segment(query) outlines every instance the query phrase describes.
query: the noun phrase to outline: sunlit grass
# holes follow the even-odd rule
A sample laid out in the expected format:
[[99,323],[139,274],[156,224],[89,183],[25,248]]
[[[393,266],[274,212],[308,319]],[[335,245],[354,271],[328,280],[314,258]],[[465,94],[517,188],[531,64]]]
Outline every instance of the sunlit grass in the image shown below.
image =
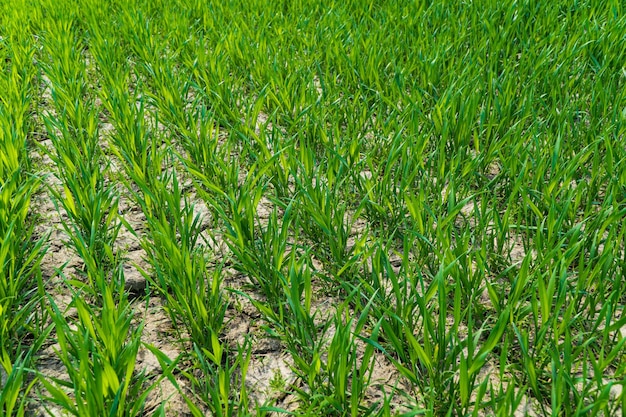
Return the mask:
[[[305,415],[511,415],[527,406],[544,415],[616,415],[626,407],[625,316],[626,214],[626,14],[620,1],[424,2],[300,1],[78,1],[24,0],[0,6],[0,413],[23,416],[30,402],[58,406],[73,415],[142,415],[147,397],[164,378],[178,388],[192,415],[264,415],[271,412]],[[80,262],[73,272],[54,265],[71,294],[70,314],[45,290],[48,277],[41,274],[47,238],[34,232],[41,218],[32,200],[37,192],[53,199],[69,250]],[[258,338],[277,339],[296,379],[260,405],[246,380]],[[181,357],[169,358],[143,340],[137,304],[159,296],[174,327]],[[137,238],[146,255],[140,271],[148,283],[145,294],[125,293],[124,253],[117,241],[126,231]],[[258,312],[251,324],[259,331],[237,342],[228,337],[229,321],[244,302]],[[36,368],[41,345],[54,345],[67,377],[50,378]],[[156,357],[164,370],[157,382],[144,373],[136,356],[143,347]],[[119,208],[123,198],[143,213],[145,224],[131,224]],[[393,382],[379,383],[381,363],[394,369]],[[48,164],[34,162],[36,153],[48,156]],[[244,280],[236,285],[229,279],[235,273]]]

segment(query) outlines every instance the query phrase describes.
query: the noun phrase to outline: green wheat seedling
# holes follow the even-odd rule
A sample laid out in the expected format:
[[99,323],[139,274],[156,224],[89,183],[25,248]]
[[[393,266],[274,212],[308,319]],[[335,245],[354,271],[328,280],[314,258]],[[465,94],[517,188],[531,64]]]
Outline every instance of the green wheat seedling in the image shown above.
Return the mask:
[[220,335],[224,321],[224,315],[228,304],[222,293],[221,283],[222,279],[221,269],[217,268],[213,272],[209,272],[209,260],[207,251],[201,244],[201,218],[194,213],[193,206],[183,195],[175,173],[164,177],[151,192],[155,205],[151,208],[145,200],[141,200],[140,204],[148,214],[148,237],[141,243],[149,255],[153,274],[145,273],[166,301],[166,308],[173,322],[184,325],[192,341],[204,349],[212,345],[212,333]]
[[[286,271],[290,265],[290,251],[293,255],[294,248],[289,243],[288,239],[293,223],[297,221],[297,216],[291,205],[285,209],[279,221],[278,209],[274,209],[271,213],[265,228],[261,228],[258,221],[254,233],[254,240],[247,245],[241,245],[241,240],[235,240],[235,235],[226,235],[232,242],[230,246],[241,270],[250,276],[253,282],[266,300],[261,302],[253,301],[265,316],[271,318],[282,324],[283,306],[276,302],[283,299],[285,286],[288,286],[289,279]],[[240,231],[242,225],[235,225]]]
[[[312,311],[313,290],[312,285],[313,278],[311,268],[303,259],[297,259],[294,254],[289,257],[289,273],[283,285],[284,297],[287,303],[278,322],[268,311],[264,315],[266,319],[275,322],[284,341],[297,369],[304,373],[301,377],[314,376],[320,366],[320,358],[322,354],[327,333],[332,323],[331,321],[322,319],[318,322],[319,317],[322,313],[318,310]],[[260,308],[261,313],[265,311]]]
[[298,209],[302,220],[298,222],[304,234],[315,243],[314,250],[316,255],[327,262],[332,275],[339,280],[350,281],[351,269],[360,258],[360,245],[356,244],[349,248],[348,241],[353,225],[359,217],[359,211],[350,214],[347,203],[339,201],[341,197],[339,191],[344,185],[342,179],[343,168],[327,167],[326,174],[320,169],[310,176],[305,175],[296,175]]
[[24,336],[27,329],[25,325],[29,320],[37,297],[36,288],[36,279],[40,262],[45,252],[45,236],[35,240],[33,225],[29,225],[27,218],[31,197],[39,181],[33,178],[24,180],[16,171],[9,180],[3,182],[0,186],[0,196],[3,202],[0,212],[1,216],[0,227],[1,238],[0,263],[2,270],[0,274],[0,304],[3,310],[2,319],[2,352],[12,351],[12,342],[17,342]]
[[[202,399],[213,415],[226,417],[235,416],[250,416],[248,395],[245,381],[251,353],[249,342],[237,346],[236,350],[229,347],[219,340],[214,332],[211,348],[202,348],[194,346],[195,367],[189,377],[194,387],[195,395]],[[203,415],[198,408],[190,400],[186,398],[194,417],[199,417]]]
[[8,356],[2,358],[2,388],[0,391],[0,410],[7,416],[12,416],[21,417],[25,416],[26,407],[28,403],[27,396],[32,389],[36,382],[34,378],[30,383],[26,383],[28,374],[31,372],[28,367],[31,362],[30,354],[26,355],[21,354],[12,361]]
[[[118,219],[118,196],[113,186],[107,184],[100,161],[101,151],[97,142],[98,130],[95,126],[88,137],[78,137],[71,135],[65,121],[47,120],[48,128],[55,150],[50,152],[51,158],[62,168],[58,174],[63,182],[63,191],[51,186],[49,189],[54,198],[54,202],[57,210],[62,209],[68,216],[68,221],[63,221],[63,226],[70,238],[71,242],[79,256],[87,263],[93,262],[95,265],[88,265],[87,269],[111,267],[106,264],[122,224]],[[97,123],[96,115],[92,114],[91,123]],[[54,132],[60,128],[60,136]]]
[[364,353],[359,355],[357,341],[368,320],[369,304],[364,310],[356,322],[344,316],[351,297],[339,307],[335,316],[331,323],[334,327],[334,332],[323,358],[318,350],[314,355],[311,362],[306,362],[301,359],[296,361],[295,371],[299,377],[306,382],[310,391],[295,387],[295,391],[300,399],[303,410],[329,415],[355,416],[360,415],[376,415],[378,404],[367,406],[363,403],[367,389],[370,383],[373,366],[373,355],[377,329],[373,330],[372,343],[366,344]]
[[64,168],[60,175],[64,182],[62,191],[50,186],[50,191],[54,198],[54,202],[58,210],[62,209],[68,216],[69,221],[64,221],[63,225],[76,251],[85,262],[95,262],[97,267],[109,268],[105,263],[108,258],[107,251],[112,251],[113,245],[119,233],[122,224],[117,218],[118,196],[114,187],[105,183],[105,179],[100,166],[91,164],[83,159],[75,159],[75,155],[86,155],[79,151],[73,139],[68,138],[63,140],[70,150],[63,149],[64,145],[53,140],[57,150],[52,159],[62,164]]
[[[355,170],[353,174],[355,187],[364,196],[361,204],[364,208],[365,214],[370,221],[375,224],[383,222],[388,228],[388,235],[393,236],[395,231],[402,232],[403,227],[410,208],[402,201],[407,193],[422,189],[427,186],[425,181],[419,181],[420,175],[424,172],[422,160],[426,158],[422,153],[427,144],[424,138],[419,138],[422,142],[416,140],[412,144],[401,135],[397,135],[388,142],[381,144],[380,153],[371,153],[376,159],[368,158],[362,167],[367,169],[366,172]],[[383,155],[388,155],[384,160]]]
[[98,306],[87,304],[79,293],[75,293],[71,305],[76,308],[78,318],[70,322],[56,305],[53,299],[49,299],[50,313],[54,323],[58,343],[57,354],[64,366],[67,373],[67,379],[41,375],[40,380],[48,393],[44,398],[72,415],[78,416],[99,415],[122,416],[135,416],[143,414],[146,398],[159,382],[148,383],[146,374],[136,368],[137,356],[141,343],[142,326],[135,327],[132,323],[133,315],[126,294],[113,292],[112,287],[104,286],[99,289],[100,301]]

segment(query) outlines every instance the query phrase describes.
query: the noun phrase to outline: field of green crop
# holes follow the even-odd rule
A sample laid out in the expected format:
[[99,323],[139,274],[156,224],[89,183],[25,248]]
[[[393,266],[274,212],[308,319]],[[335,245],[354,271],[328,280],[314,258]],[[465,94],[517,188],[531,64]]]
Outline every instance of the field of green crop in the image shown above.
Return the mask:
[[427,1],[423,0],[16,0],[0,2],[0,415],[104,417],[165,416],[616,416],[626,409],[626,5],[622,0]]

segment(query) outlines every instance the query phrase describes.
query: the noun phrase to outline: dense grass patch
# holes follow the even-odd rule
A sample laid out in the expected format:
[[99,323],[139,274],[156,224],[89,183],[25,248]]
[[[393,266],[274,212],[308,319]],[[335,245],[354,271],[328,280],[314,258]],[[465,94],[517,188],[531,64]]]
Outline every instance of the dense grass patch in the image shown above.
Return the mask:
[[[19,416],[41,404],[78,416],[166,414],[219,415],[463,415],[615,415],[626,407],[626,314],[626,12],[621,1],[265,1],[21,0],[0,6],[0,414]],[[65,244],[77,261],[72,270],[53,264],[57,277],[41,274],[49,237],[35,232],[45,221],[31,201],[36,195],[52,198]],[[258,358],[256,343],[274,338],[293,374],[271,380],[276,393],[260,397],[246,377]],[[145,321],[135,312],[152,298],[161,299],[182,354],[172,359],[142,337]],[[128,291],[126,250],[119,242],[123,232],[135,236],[144,255],[139,271],[147,283],[145,292]],[[164,380],[169,380],[185,401],[186,409],[144,408]],[[37,367],[43,346],[52,346],[66,376],[51,377]],[[230,325],[249,306],[249,335],[238,339],[229,336]],[[138,353],[150,351],[163,369],[158,376],[148,374]],[[59,276],[71,300],[63,305],[49,287]],[[131,221],[121,205],[130,205],[144,220]]]

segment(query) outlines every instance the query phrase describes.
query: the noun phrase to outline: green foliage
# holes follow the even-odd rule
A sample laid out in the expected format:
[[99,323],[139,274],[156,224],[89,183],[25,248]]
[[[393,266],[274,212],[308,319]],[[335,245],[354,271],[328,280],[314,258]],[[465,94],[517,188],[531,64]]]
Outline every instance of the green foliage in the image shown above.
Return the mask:
[[[481,2],[256,0],[92,1],[21,0],[0,6],[0,340],[3,383],[0,408],[7,415],[24,415],[39,342],[48,335],[44,318],[50,314],[68,379],[40,377],[49,399],[73,415],[140,415],[147,394],[154,386],[135,364],[142,328],[132,320],[134,304],[125,293],[120,234],[125,229],[136,236],[145,252],[146,297],[161,297],[186,354],[169,359],[154,346],[145,346],[158,358],[167,379],[182,392],[192,414],[236,415],[286,413],[275,397],[254,405],[245,378],[255,359],[256,332],[239,344],[228,337],[229,320],[242,302],[258,310],[251,327],[278,341],[288,355],[296,381],[275,379],[297,402],[296,415],[513,415],[528,403],[541,415],[615,415],[624,409],[625,362],[626,118],[626,11],[620,1],[485,1]],[[40,270],[46,238],[36,235],[31,200],[40,188],[53,197],[71,250],[82,260],[77,275],[66,277],[79,317],[69,319],[44,292],[46,284]],[[38,150],[50,158],[50,172],[37,176],[30,155]],[[393,366],[396,382],[377,383],[376,363]],[[121,200],[140,210],[143,224],[129,223]],[[183,390],[181,379],[188,380],[191,392]]]
[[[150,384],[143,372],[135,370],[138,351],[141,345],[141,327],[131,328],[132,314],[126,294],[114,294],[111,287],[106,286],[101,289],[101,298],[97,306],[92,306],[85,302],[81,294],[75,294],[70,307],[76,307],[78,318],[74,321],[68,321],[51,298],[50,307],[59,346],[57,353],[66,370],[69,381],[55,377],[45,377],[39,378],[49,394],[47,400],[59,406],[65,411],[75,416],[105,415],[110,416],[134,416],[143,415],[147,396],[156,386],[158,381]],[[71,388],[73,396],[64,391],[66,387]]]

